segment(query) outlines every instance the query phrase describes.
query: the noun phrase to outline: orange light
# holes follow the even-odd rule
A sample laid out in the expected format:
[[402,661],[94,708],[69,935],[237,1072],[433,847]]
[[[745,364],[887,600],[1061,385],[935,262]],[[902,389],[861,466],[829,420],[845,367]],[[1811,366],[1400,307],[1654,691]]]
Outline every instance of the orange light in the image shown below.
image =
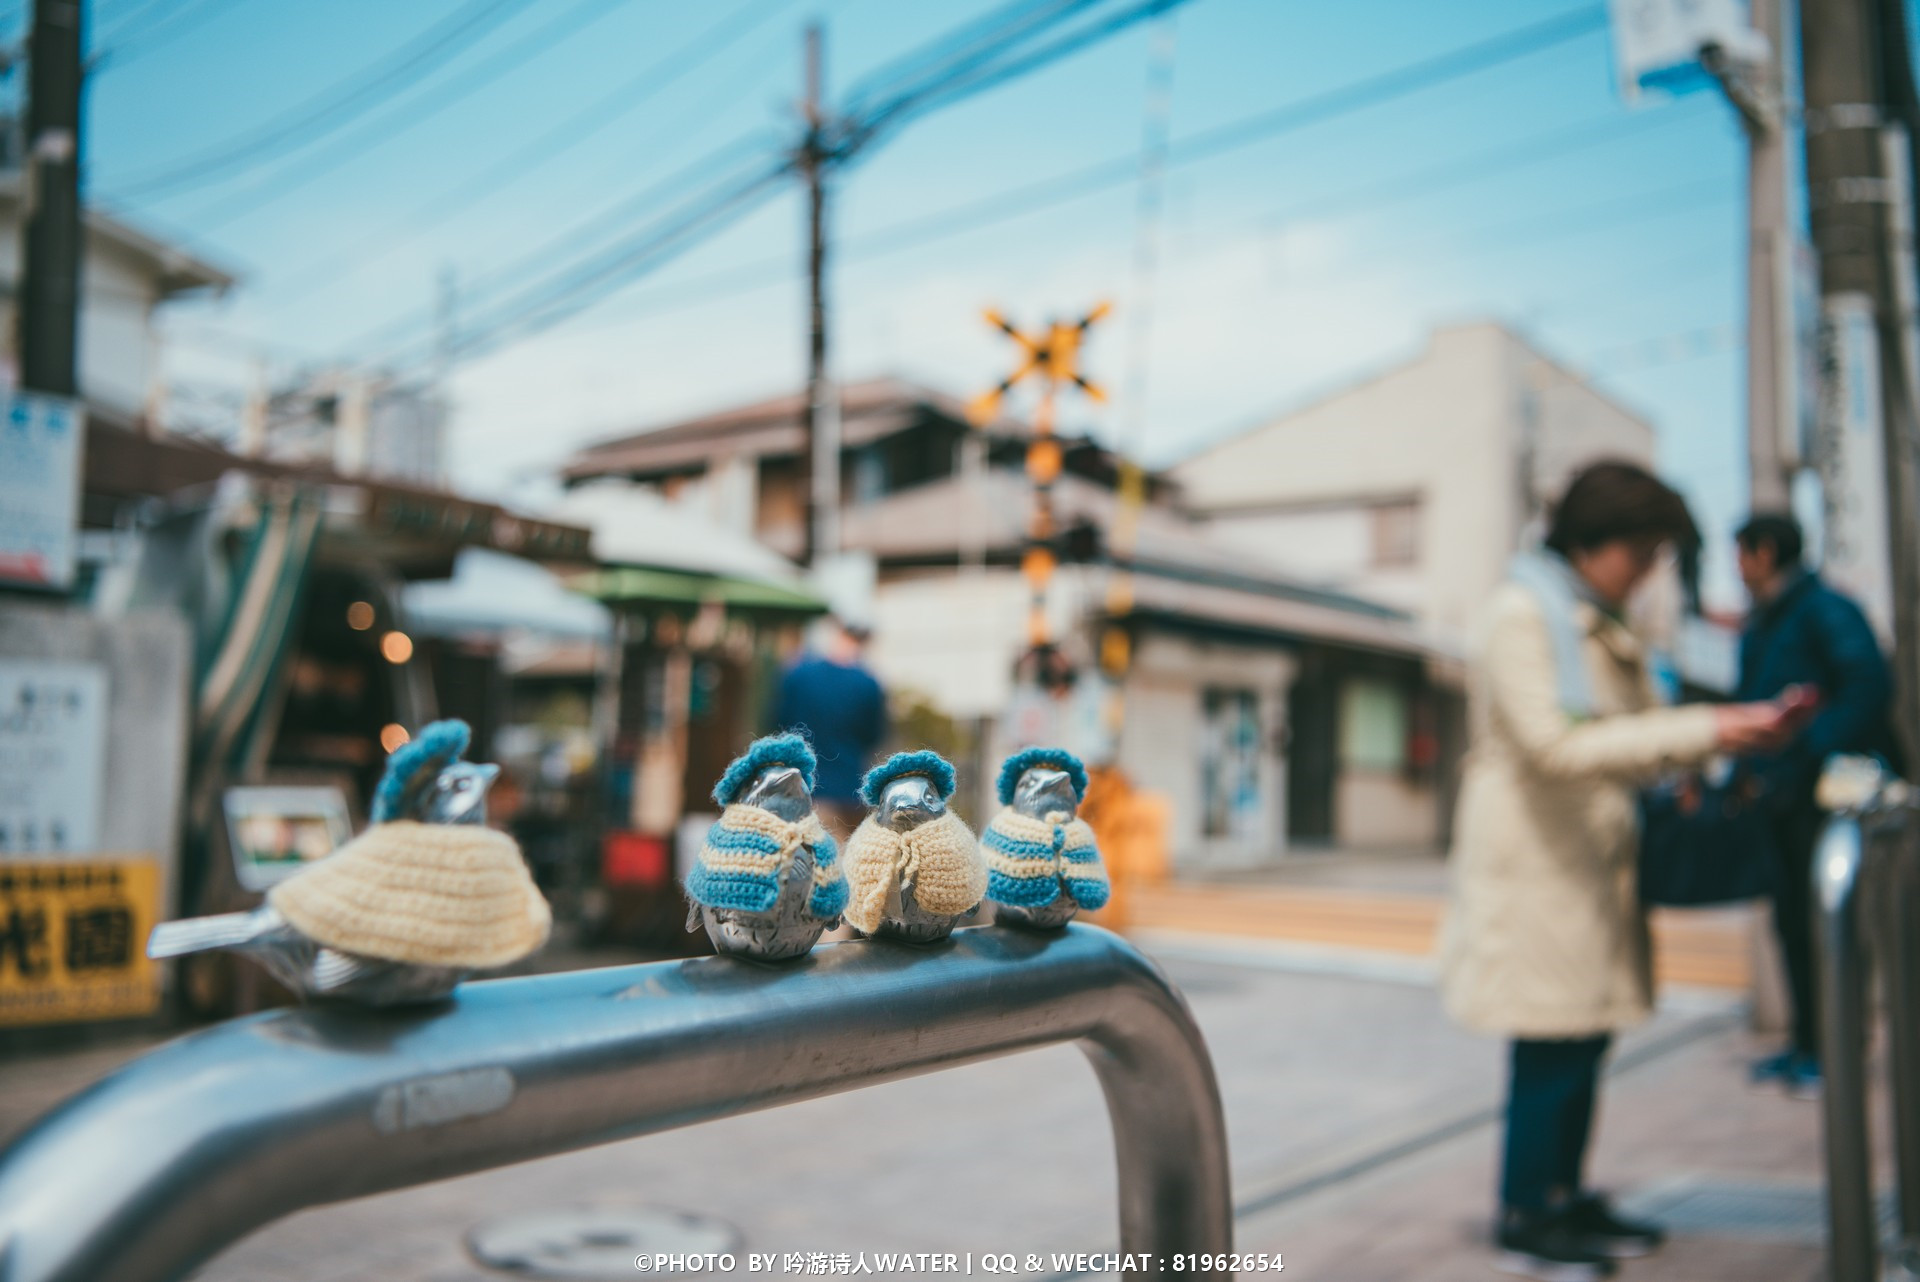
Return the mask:
[[1058,441],[1050,438],[1033,441],[1029,447],[1026,462],[1026,469],[1030,478],[1037,484],[1046,485],[1053,483],[1061,473],[1063,461],[1063,450]]
[[375,621],[375,610],[371,603],[364,601],[355,601],[348,607],[346,617],[348,626],[355,631],[365,631],[370,629]]
[[398,631],[389,631],[383,635],[380,641],[380,649],[383,656],[390,663],[398,665],[408,662],[413,655],[414,647],[413,642],[405,633]]
[[1050,550],[1043,547],[1032,547],[1023,555],[1022,572],[1029,582],[1037,586],[1044,584],[1051,576],[1057,564],[1054,556]]
[[398,723],[389,723],[380,730],[379,738],[383,749],[390,754],[410,742],[410,733]]

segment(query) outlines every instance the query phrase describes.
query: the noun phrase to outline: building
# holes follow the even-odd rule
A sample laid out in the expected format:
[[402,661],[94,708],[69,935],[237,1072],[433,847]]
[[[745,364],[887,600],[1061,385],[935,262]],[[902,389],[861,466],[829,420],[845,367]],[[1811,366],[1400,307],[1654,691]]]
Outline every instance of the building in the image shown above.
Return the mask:
[[[156,310],[168,300],[191,294],[224,292],[235,282],[232,274],[177,247],[161,241],[95,208],[85,210],[79,331],[79,385],[90,412],[126,424],[142,416],[148,404],[158,366],[158,338],[153,323]],[[6,283],[0,302],[0,333],[14,334],[18,266],[21,255],[21,174],[14,170],[0,173],[0,272]],[[1,347],[7,385],[15,383],[15,347],[10,338]]]
[[313,375],[298,386],[275,393],[262,405],[250,406],[242,427],[242,451],[278,461],[322,465],[346,475],[363,475],[430,488],[446,484],[444,444],[448,405],[440,387],[345,369],[329,369]]
[[[871,563],[874,661],[914,739],[947,749],[978,791],[969,800],[977,817],[999,753],[1037,737],[1064,740],[1171,798],[1175,864],[1199,868],[1257,865],[1298,844],[1428,846],[1436,840],[1443,811],[1433,723],[1451,665],[1432,653],[1409,611],[1309,584],[1211,536],[1179,510],[1169,478],[1152,474],[1132,553],[1116,556],[1111,546],[1121,460],[1086,436],[1063,435],[1063,473],[1053,489],[1063,563],[1048,597],[1051,630],[1078,680],[1069,688],[1041,685],[1023,665],[1029,588],[1019,569],[1033,493],[1023,471],[1025,426],[1005,419],[974,430],[955,399],[893,379],[848,385],[842,392],[841,549]],[[651,490],[789,556],[801,547],[805,517],[801,399],[791,395],[609,440],[576,454],[562,474],[571,485],[611,477]],[[1312,695],[1331,675],[1392,693],[1388,715],[1358,709],[1354,730],[1389,767],[1342,771],[1336,741],[1342,726]],[[1127,629],[1134,658],[1119,691],[1126,714],[1116,739],[1103,715],[1107,693],[1094,670],[1099,635],[1110,622]],[[1129,576],[1127,603],[1116,612],[1108,590],[1116,574]]]
[[[1221,541],[1319,584],[1389,603],[1412,613],[1443,646],[1463,649],[1476,617],[1547,504],[1579,466],[1604,456],[1653,465],[1655,446],[1652,425],[1496,322],[1483,322],[1438,329],[1417,357],[1199,451],[1170,470],[1187,510]],[[1671,595],[1657,607],[1670,631],[1676,604]]]

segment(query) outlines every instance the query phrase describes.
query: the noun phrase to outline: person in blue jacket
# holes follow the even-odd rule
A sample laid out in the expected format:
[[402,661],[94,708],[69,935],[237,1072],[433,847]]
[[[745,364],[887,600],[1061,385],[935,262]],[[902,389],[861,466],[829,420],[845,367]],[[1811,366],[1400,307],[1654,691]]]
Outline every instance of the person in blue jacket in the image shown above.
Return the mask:
[[1736,701],[1773,699],[1789,686],[1812,685],[1822,701],[1810,723],[1780,753],[1754,761],[1751,767],[1777,820],[1782,866],[1774,903],[1774,920],[1786,974],[1791,1018],[1789,1046],[1751,1066],[1755,1084],[1779,1083],[1799,1098],[1817,1098],[1821,1088],[1810,869],[1822,818],[1814,789],[1827,758],[1838,753],[1875,753],[1897,764],[1898,753],[1890,716],[1892,685],[1888,666],[1861,608],[1803,564],[1803,534],[1796,520],[1785,514],[1757,513],[1736,534],[1739,573],[1753,600],[1741,641]]
[[773,717],[779,729],[800,733],[808,739],[818,759],[817,781],[813,791],[817,812],[836,841],[843,842],[867,811],[860,799],[860,784],[889,730],[884,688],[864,663],[864,649],[870,633],[863,625],[835,618],[825,621],[825,641],[818,650],[809,650],[784,672]]

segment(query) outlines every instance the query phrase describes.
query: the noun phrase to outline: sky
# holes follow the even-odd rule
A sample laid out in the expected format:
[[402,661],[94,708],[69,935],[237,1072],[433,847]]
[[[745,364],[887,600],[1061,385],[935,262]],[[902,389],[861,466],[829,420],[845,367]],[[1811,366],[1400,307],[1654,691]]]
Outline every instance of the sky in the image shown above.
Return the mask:
[[[1189,0],[1170,18],[1129,30],[1051,67],[910,123],[839,175],[831,195],[834,372],[844,380],[896,374],[966,397],[1002,375],[1012,352],[979,318],[989,304],[1026,323],[1116,303],[1086,352],[1091,375],[1121,394],[1109,406],[1071,405],[1064,418],[1163,463],[1418,352],[1435,325],[1501,319],[1656,425],[1661,467],[1688,495],[1709,534],[1728,532],[1745,507],[1741,322],[1745,146],[1731,108],[1712,91],[1629,107],[1617,91],[1605,25],[1468,77],[1389,98],[1166,170],[1151,276],[1136,271],[1141,186],[1130,165],[1140,152],[1154,61],[1172,59],[1168,129],[1176,162],[1184,140],[1548,18],[1597,9],[1592,0]],[[685,182],[763,163],[796,136],[804,25],[823,23],[830,105],[867,74],[999,6],[926,0],[324,0],[95,0],[86,141],[88,198],[237,272],[242,283],[224,299],[165,308],[165,368],[182,389],[241,386],[257,366],[276,376],[338,358],[418,362],[431,350],[436,302],[450,283],[456,329],[486,315],[489,289],[549,270],[643,222]],[[558,326],[455,366],[451,447],[455,483],[484,495],[534,502],[570,449],[592,440],[795,387],[804,375],[803,205],[787,182],[764,205]],[[305,146],[292,112],[466,14],[479,37],[396,95]],[[1006,194],[1104,160],[1118,162],[1122,180],[1012,217],[953,217],[945,234],[896,230],[962,207],[1012,209]],[[153,177],[253,140],[261,162],[157,185]],[[1738,600],[1723,545],[1708,563],[1711,597]]]

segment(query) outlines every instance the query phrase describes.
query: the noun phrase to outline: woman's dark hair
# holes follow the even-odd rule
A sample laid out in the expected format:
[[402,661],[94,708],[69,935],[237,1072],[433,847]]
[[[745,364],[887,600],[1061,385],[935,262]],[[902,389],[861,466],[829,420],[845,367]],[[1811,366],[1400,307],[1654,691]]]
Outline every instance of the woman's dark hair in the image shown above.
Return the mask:
[[1755,513],[1736,533],[1736,542],[1751,552],[1767,546],[1773,552],[1775,568],[1786,569],[1799,565],[1804,553],[1804,538],[1800,525],[1792,516],[1779,513]]
[[1546,546],[1564,556],[1622,538],[1653,537],[1672,540],[1683,553],[1698,547],[1701,537],[1682,496],[1639,465],[1621,461],[1602,461],[1587,466],[1574,477],[1551,514]]

